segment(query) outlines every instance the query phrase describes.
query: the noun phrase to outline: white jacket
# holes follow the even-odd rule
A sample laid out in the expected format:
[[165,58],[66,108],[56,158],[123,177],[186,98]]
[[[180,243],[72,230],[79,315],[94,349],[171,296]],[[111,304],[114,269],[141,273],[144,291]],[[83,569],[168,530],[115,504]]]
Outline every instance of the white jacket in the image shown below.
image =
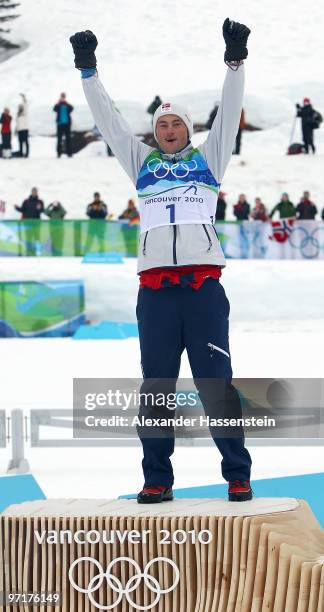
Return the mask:
[[21,131],[22,130],[28,130],[29,128],[28,113],[28,108],[27,103],[26,101],[23,105],[23,111],[19,116],[17,113],[16,120],[16,128],[17,132]]
[[[214,225],[189,224],[185,225],[175,224],[155,228],[140,234],[138,257],[138,272],[155,267],[166,267],[201,264],[225,266],[225,260]],[[82,82],[85,94],[96,124],[105,141],[109,144],[114,154],[132,181],[136,185],[139,172],[146,158],[154,149],[143,143],[132,133],[126,121],[114,107],[97,74],[88,78],[83,78]],[[205,159],[210,170],[218,183],[221,183],[227,166],[230,161],[239,124],[243,102],[244,78],[244,64],[235,71],[228,68],[223,88],[221,101],[216,118],[206,140],[198,148]],[[180,153],[187,153],[190,144]],[[166,155],[166,159],[171,157]]]

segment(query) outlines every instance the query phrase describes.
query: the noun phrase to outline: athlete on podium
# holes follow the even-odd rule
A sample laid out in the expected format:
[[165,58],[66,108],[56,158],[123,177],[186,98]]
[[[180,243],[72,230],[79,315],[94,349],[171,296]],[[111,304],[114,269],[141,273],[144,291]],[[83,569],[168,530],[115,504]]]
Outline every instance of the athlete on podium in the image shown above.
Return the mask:
[[[171,101],[162,103],[154,114],[153,125],[157,148],[149,147],[133,135],[127,123],[116,109],[98,77],[95,54],[97,39],[91,31],[78,32],[70,39],[75,56],[75,67],[81,70],[83,88],[97,127],[137,189],[139,199],[141,228],[138,257],[138,272],[140,279],[137,309],[142,368],[144,380],[140,393],[154,394],[174,392],[179,372],[182,351],[186,348],[195,384],[207,416],[241,418],[242,414],[239,396],[232,384],[232,373],[228,334],[229,303],[219,279],[226,263],[214,225],[219,188],[232,154],[242,109],[244,82],[244,61],[248,54],[246,46],[250,31],[245,25],[226,19],[222,27],[226,47],[224,59],[228,67],[218,112],[207,139],[197,147],[192,146],[193,122],[187,110]],[[174,432],[172,427],[153,432],[149,426],[138,428],[144,451],[143,463],[144,486],[137,499],[139,503],[155,503],[173,499],[172,487],[174,479],[170,458],[174,451]],[[229,501],[244,501],[253,498],[250,483],[251,458],[245,446],[243,427],[239,425],[231,428],[210,428],[212,437],[222,456],[222,475],[229,485]],[[168,407],[155,407],[154,402],[140,407],[140,415],[146,418],[171,416]]]

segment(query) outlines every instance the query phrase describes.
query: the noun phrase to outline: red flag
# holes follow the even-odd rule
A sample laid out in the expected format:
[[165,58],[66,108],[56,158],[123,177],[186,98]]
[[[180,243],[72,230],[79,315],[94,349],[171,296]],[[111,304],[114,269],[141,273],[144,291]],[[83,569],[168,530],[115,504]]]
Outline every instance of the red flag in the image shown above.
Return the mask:
[[295,218],[287,218],[277,221],[271,221],[273,235],[268,238],[271,240],[275,240],[280,243],[286,242],[292,230]]

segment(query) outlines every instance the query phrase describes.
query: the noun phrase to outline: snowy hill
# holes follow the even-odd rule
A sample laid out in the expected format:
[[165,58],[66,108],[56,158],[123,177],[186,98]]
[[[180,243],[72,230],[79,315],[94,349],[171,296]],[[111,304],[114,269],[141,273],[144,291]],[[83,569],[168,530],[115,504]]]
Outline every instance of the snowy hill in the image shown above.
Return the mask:
[[[322,84],[322,73],[316,60],[322,47],[322,27],[324,16],[324,5],[318,0],[312,3],[311,22],[307,4],[302,0],[273,1],[261,4],[256,0],[243,4],[238,1],[212,3],[206,0],[175,3],[170,0],[157,0],[153,3],[135,3],[131,0],[97,0],[81,3],[77,0],[58,0],[49,4],[48,0],[21,0],[20,18],[13,22],[11,38],[29,44],[28,48],[0,65],[0,79],[5,85],[0,92],[0,107],[8,103],[13,109],[18,102],[18,91],[25,91],[31,103],[32,128],[39,134],[53,133],[54,123],[51,108],[61,91],[66,91],[75,108],[75,127],[88,129],[93,124],[84,101],[79,74],[74,68],[69,36],[77,30],[91,29],[97,34],[99,45],[97,54],[100,76],[135,131],[142,131],[150,122],[145,110],[152,97],[157,93],[164,97],[184,98],[192,112],[195,120],[206,121],[211,107],[218,98],[225,71],[223,60],[224,44],[221,29],[224,18],[228,16],[248,24],[252,31],[249,42],[249,57],[247,62],[246,99],[247,120],[261,127],[273,127],[283,122],[292,120],[294,111],[293,104],[307,94],[319,109],[324,109],[324,90]],[[134,114],[134,101],[138,105]]]
[[[75,107],[74,127],[87,130],[94,125],[82,91],[79,72],[74,68],[69,36],[77,30],[89,28],[96,32],[99,42],[97,55],[100,77],[135,132],[142,132],[150,127],[150,119],[145,110],[154,95],[171,96],[189,106],[195,121],[205,121],[211,108],[219,97],[225,72],[223,59],[224,43],[221,32],[222,22],[227,15],[247,23],[252,29],[246,66],[246,87],[245,104],[247,120],[264,128],[261,132],[244,133],[242,161],[233,157],[222,187],[228,194],[229,205],[233,203],[239,192],[245,192],[250,202],[259,194],[269,207],[275,204],[282,191],[288,190],[295,203],[304,189],[309,189],[321,209],[324,203],[321,175],[324,150],[324,127],[316,132],[318,156],[285,157],[295,111],[294,102],[307,94],[312,98],[316,107],[324,111],[324,90],[318,62],[314,61],[322,44],[322,25],[324,17],[324,5],[318,0],[312,4],[312,21],[308,26],[309,9],[302,0],[281,2],[277,0],[261,5],[255,0],[243,5],[237,1],[213,3],[203,0],[199,3],[189,0],[184,5],[165,0],[157,0],[154,4],[134,3],[130,0],[97,0],[81,3],[77,0],[59,0],[49,5],[48,0],[21,0],[21,17],[13,22],[11,38],[28,44],[28,48],[0,65],[1,83],[6,85],[0,89],[0,108],[7,103],[15,114],[20,90],[27,94],[30,104],[31,132],[45,137],[32,137],[30,160],[1,161],[0,199],[7,201],[6,218],[19,217],[12,207],[27,195],[32,185],[37,185],[46,203],[61,198],[70,218],[83,216],[85,206],[95,190],[99,190],[114,213],[119,215],[128,198],[135,195],[133,186],[115,159],[106,159],[104,143],[94,143],[72,159],[55,160],[54,123],[52,107],[59,93],[65,90]],[[206,136],[200,132],[193,137],[197,145]],[[295,140],[300,140],[300,126],[296,125]]]

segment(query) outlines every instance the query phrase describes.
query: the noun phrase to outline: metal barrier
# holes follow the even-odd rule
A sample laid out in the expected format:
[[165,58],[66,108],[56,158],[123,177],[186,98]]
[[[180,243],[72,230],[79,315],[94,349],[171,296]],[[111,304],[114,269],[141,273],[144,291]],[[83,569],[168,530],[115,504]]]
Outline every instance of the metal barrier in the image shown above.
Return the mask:
[[52,409],[50,410],[34,409],[30,411],[30,439],[31,447],[85,447],[126,446],[135,446],[139,445],[139,440],[135,439],[115,438],[104,439],[92,438],[87,439],[67,438],[68,439],[60,438],[41,438],[40,433],[40,427],[45,426],[56,428],[73,429],[73,409]]
[[[50,438],[41,437],[40,428],[44,426],[54,428],[73,430],[73,409],[31,409],[29,418],[25,416],[22,410],[18,409],[12,411],[10,417],[6,418],[5,410],[0,410],[0,447],[5,447],[7,442],[11,440],[11,458],[8,466],[7,473],[24,473],[30,471],[29,463],[25,455],[26,442],[30,442],[30,448],[54,448],[103,447],[134,447],[141,445],[140,440],[136,438],[122,438],[118,437],[106,439],[95,438],[83,439],[54,437]],[[301,439],[289,438],[276,439],[264,438],[246,438],[247,447],[262,447],[271,446],[275,447],[290,446],[324,446],[324,438],[305,438]],[[211,438],[176,438],[176,446],[204,447],[215,445]],[[8,436],[6,432],[6,421],[8,421]]]
[[0,448],[2,448],[6,447],[6,414],[5,410],[0,410]]
[[11,457],[7,469],[7,473],[11,474],[24,473],[29,471],[29,465],[27,460],[25,457],[25,443],[27,439],[24,418],[23,411],[19,409],[11,411],[10,416],[6,417],[6,410],[0,410],[0,448],[6,448],[9,442],[11,442]]
[[27,441],[27,433],[25,429],[26,421],[24,424],[24,416],[22,410],[16,409],[11,412],[11,416],[9,418],[9,431],[8,440],[11,440],[11,458],[8,465],[7,472],[12,474],[21,473],[25,473],[29,471],[29,464],[25,456],[25,441]]

